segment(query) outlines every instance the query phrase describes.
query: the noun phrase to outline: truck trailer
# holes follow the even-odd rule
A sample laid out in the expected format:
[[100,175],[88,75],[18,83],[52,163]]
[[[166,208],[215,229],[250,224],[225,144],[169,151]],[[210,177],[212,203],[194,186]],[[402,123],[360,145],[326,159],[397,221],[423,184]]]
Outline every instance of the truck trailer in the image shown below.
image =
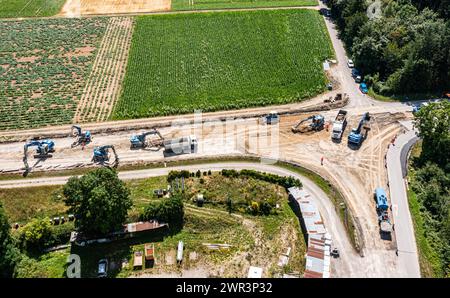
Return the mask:
[[163,144],[164,148],[165,151],[168,152],[176,154],[195,153],[197,150],[197,146],[198,144],[196,136],[192,135],[190,136],[184,137],[167,140],[164,140]]
[[332,140],[339,141],[341,140],[342,136],[347,124],[347,118],[346,120],[347,112],[348,111],[343,110],[339,110],[339,111],[333,123],[332,138]]

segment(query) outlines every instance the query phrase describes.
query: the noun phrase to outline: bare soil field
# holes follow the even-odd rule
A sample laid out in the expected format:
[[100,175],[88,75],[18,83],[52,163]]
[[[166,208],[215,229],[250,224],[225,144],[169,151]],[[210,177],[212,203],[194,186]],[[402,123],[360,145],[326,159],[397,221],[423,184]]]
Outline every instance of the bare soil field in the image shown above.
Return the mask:
[[60,13],[60,15],[66,16],[89,15],[114,14],[137,13],[163,11],[167,11],[171,9],[171,0],[67,0]]
[[124,76],[133,30],[133,19],[128,17],[109,18],[110,19],[98,53],[94,62],[93,67],[83,91],[81,99],[77,107],[74,122],[90,122],[105,121],[110,115],[115,102],[117,101]]

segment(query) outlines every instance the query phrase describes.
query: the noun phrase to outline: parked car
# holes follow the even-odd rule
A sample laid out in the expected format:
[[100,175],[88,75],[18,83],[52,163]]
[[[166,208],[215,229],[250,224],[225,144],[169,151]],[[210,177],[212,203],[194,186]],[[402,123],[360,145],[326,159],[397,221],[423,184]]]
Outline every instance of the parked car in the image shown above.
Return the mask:
[[366,84],[367,83],[361,83],[359,87],[360,91],[365,94],[369,93],[368,92],[368,88]]
[[108,260],[106,259],[101,259],[98,264],[98,277],[101,278],[107,277],[108,265]]
[[351,71],[352,77],[355,78],[358,76],[360,76],[360,72],[355,68],[354,67]]
[[362,78],[359,74],[357,77],[356,75],[355,82],[357,83],[361,83],[362,82]]
[[352,59],[349,59],[347,63],[348,67],[350,68],[354,68],[354,63]]

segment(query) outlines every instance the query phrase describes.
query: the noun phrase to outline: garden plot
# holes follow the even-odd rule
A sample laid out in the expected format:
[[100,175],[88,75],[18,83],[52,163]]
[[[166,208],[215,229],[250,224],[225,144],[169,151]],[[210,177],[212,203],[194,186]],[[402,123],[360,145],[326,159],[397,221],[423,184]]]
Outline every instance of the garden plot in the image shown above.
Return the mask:
[[107,19],[95,18],[97,19],[63,19],[29,20],[17,22],[0,22],[0,26],[5,29],[0,31],[0,90],[0,130],[11,129],[29,128],[67,123],[71,123],[96,54],[107,25]]
[[122,17],[118,18],[110,18],[108,26],[93,66],[92,70],[85,87],[74,118],[74,122],[93,122],[106,120],[111,113],[114,104],[117,100],[124,75],[132,35],[133,25],[133,19],[128,17]]
[[171,10],[171,0],[67,0],[61,11],[61,14],[66,16],[87,15],[114,14],[133,13],[137,13],[161,11]]
[[335,56],[322,18],[316,10],[296,10],[230,12],[145,16],[137,17],[122,93],[112,115],[112,119],[123,119],[191,113],[196,109],[200,109],[204,112],[297,102],[323,92],[327,81],[322,68],[323,60]]

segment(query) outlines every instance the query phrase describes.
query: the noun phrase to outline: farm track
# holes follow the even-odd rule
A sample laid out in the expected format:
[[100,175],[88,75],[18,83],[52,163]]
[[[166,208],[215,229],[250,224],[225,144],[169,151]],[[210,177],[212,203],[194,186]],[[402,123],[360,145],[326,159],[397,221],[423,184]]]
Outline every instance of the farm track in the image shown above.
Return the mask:
[[[153,15],[176,14],[183,14],[202,13],[225,12],[229,12],[265,10],[289,10],[298,9],[319,10],[320,6],[297,6],[275,7],[266,7],[244,8],[215,9],[184,10],[174,11],[165,11],[143,12],[119,13],[92,14],[81,15],[81,18],[100,17],[127,17],[147,15]],[[54,19],[67,18],[69,17],[63,14],[59,14],[54,16],[48,17],[36,17],[34,18],[30,17],[25,19]],[[0,18],[0,21],[20,21],[25,18]]]
[[82,97],[77,107],[76,113],[73,121],[77,123],[86,122],[94,122],[105,121],[110,115],[119,95],[122,81],[124,77],[133,30],[133,19],[126,17],[120,17],[116,18],[111,18],[104,36],[90,75],[83,92]]

